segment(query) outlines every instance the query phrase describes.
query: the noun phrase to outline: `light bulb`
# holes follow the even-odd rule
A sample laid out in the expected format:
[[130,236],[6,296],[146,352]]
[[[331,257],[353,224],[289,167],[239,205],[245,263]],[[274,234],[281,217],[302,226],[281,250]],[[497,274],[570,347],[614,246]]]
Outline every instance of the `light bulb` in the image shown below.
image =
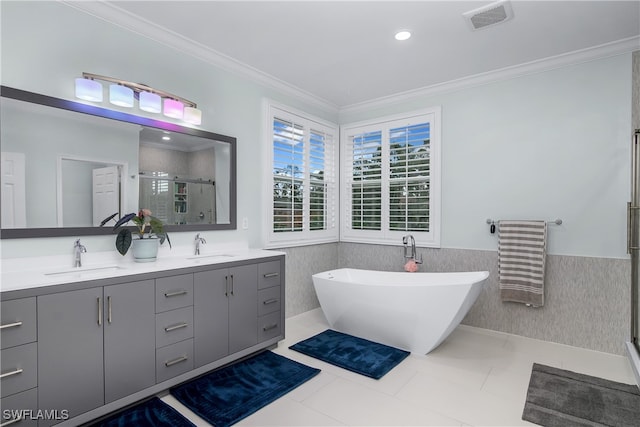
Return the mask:
[[184,104],[182,102],[168,98],[164,98],[164,115],[171,118],[182,119],[183,115],[184,108]]
[[184,114],[183,119],[184,121],[192,124],[199,125],[202,123],[202,111],[194,107],[185,107],[184,110]]
[[109,97],[110,103],[118,106],[125,107],[133,107],[134,101],[133,90],[125,86],[116,84],[110,85]]
[[159,95],[149,92],[144,91],[139,93],[139,108],[144,111],[152,113],[160,113],[162,108],[161,98]]
[[80,99],[95,102],[102,102],[103,98],[103,89],[102,84],[94,80],[83,78],[75,78],[75,96]]

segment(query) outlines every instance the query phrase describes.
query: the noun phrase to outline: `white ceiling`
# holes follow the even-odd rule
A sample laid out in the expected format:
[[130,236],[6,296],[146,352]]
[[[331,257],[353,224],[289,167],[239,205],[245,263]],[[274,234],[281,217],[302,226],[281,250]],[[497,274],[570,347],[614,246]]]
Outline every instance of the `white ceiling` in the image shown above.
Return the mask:
[[[341,108],[508,68],[599,46],[623,45],[624,50],[640,49],[640,1],[515,1],[511,2],[514,19],[473,32],[463,17],[463,13],[491,3],[491,1],[126,1],[104,2],[110,6],[109,21],[135,22],[138,32],[161,34],[165,42],[171,38],[190,46],[190,51],[210,56],[212,52],[240,67],[294,87],[337,108]],[[414,35],[407,42],[397,42],[393,36],[398,29],[410,29]]]

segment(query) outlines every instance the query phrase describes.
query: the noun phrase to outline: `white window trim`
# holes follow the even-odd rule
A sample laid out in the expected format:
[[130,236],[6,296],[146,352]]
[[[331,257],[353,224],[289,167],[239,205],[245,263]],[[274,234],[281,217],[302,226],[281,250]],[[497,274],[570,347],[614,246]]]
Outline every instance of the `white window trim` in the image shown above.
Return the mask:
[[[415,237],[417,246],[440,248],[441,212],[441,107],[437,106],[426,109],[343,125],[340,134],[340,182],[344,184],[340,185],[340,241],[348,242],[393,245],[402,245],[402,236],[411,234]],[[410,231],[392,231],[388,229],[389,219],[389,200],[384,198],[384,188],[389,184],[388,169],[388,130],[398,126],[398,121],[407,121],[407,124],[416,124],[427,116],[430,123],[430,142],[431,146],[430,169],[430,232]],[[379,130],[383,131],[383,171],[382,230],[355,230],[351,229],[348,217],[351,203],[351,195],[346,184],[352,178],[347,175],[346,161],[351,158],[351,153],[347,153],[349,136],[355,133],[357,128],[357,133]]]
[[[335,242],[339,241],[339,224],[340,220],[339,201],[339,129],[338,125],[316,117],[312,115],[280,103],[265,99],[264,103],[263,138],[267,152],[263,176],[264,194],[263,206],[266,213],[263,217],[263,236],[265,248],[281,248]],[[332,131],[334,139],[332,149],[326,153],[333,156],[333,183],[334,187],[328,201],[329,206],[334,212],[334,224],[332,228],[324,230],[309,230],[309,199],[308,195],[309,189],[305,187],[303,231],[277,232],[273,231],[273,130],[273,120],[276,115],[281,118],[294,117],[296,122],[305,125],[306,129],[315,125]],[[305,149],[305,163],[308,164],[309,151]]]

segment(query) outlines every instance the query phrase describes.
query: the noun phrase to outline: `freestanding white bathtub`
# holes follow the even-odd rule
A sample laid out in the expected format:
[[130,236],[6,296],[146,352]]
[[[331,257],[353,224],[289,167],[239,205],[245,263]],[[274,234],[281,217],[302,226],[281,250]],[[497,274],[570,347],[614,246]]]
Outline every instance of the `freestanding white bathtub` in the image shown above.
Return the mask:
[[425,354],[436,348],[460,323],[480,294],[483,284],[489,275],[489,271],[445,273],[416,273],[376,271],[353,269],[338,269],[312,275],[312,279],[322,309],[331,327],[335,330],[416,353]]

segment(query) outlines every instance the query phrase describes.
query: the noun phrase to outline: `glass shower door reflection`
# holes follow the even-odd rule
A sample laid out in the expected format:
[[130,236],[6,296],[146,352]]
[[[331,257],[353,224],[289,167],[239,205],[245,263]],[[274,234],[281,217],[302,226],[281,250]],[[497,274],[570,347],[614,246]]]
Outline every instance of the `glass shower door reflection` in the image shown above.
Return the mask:
[[629,342],[626,344],[630,363],[635,374],[638,385],[640,388],[640,269],[640,128],[635,131],[632,143],[631,188],[631,200],[628,204],[628,222],[627,226],[628,240],[628,252],[631,256],[631,324]]

